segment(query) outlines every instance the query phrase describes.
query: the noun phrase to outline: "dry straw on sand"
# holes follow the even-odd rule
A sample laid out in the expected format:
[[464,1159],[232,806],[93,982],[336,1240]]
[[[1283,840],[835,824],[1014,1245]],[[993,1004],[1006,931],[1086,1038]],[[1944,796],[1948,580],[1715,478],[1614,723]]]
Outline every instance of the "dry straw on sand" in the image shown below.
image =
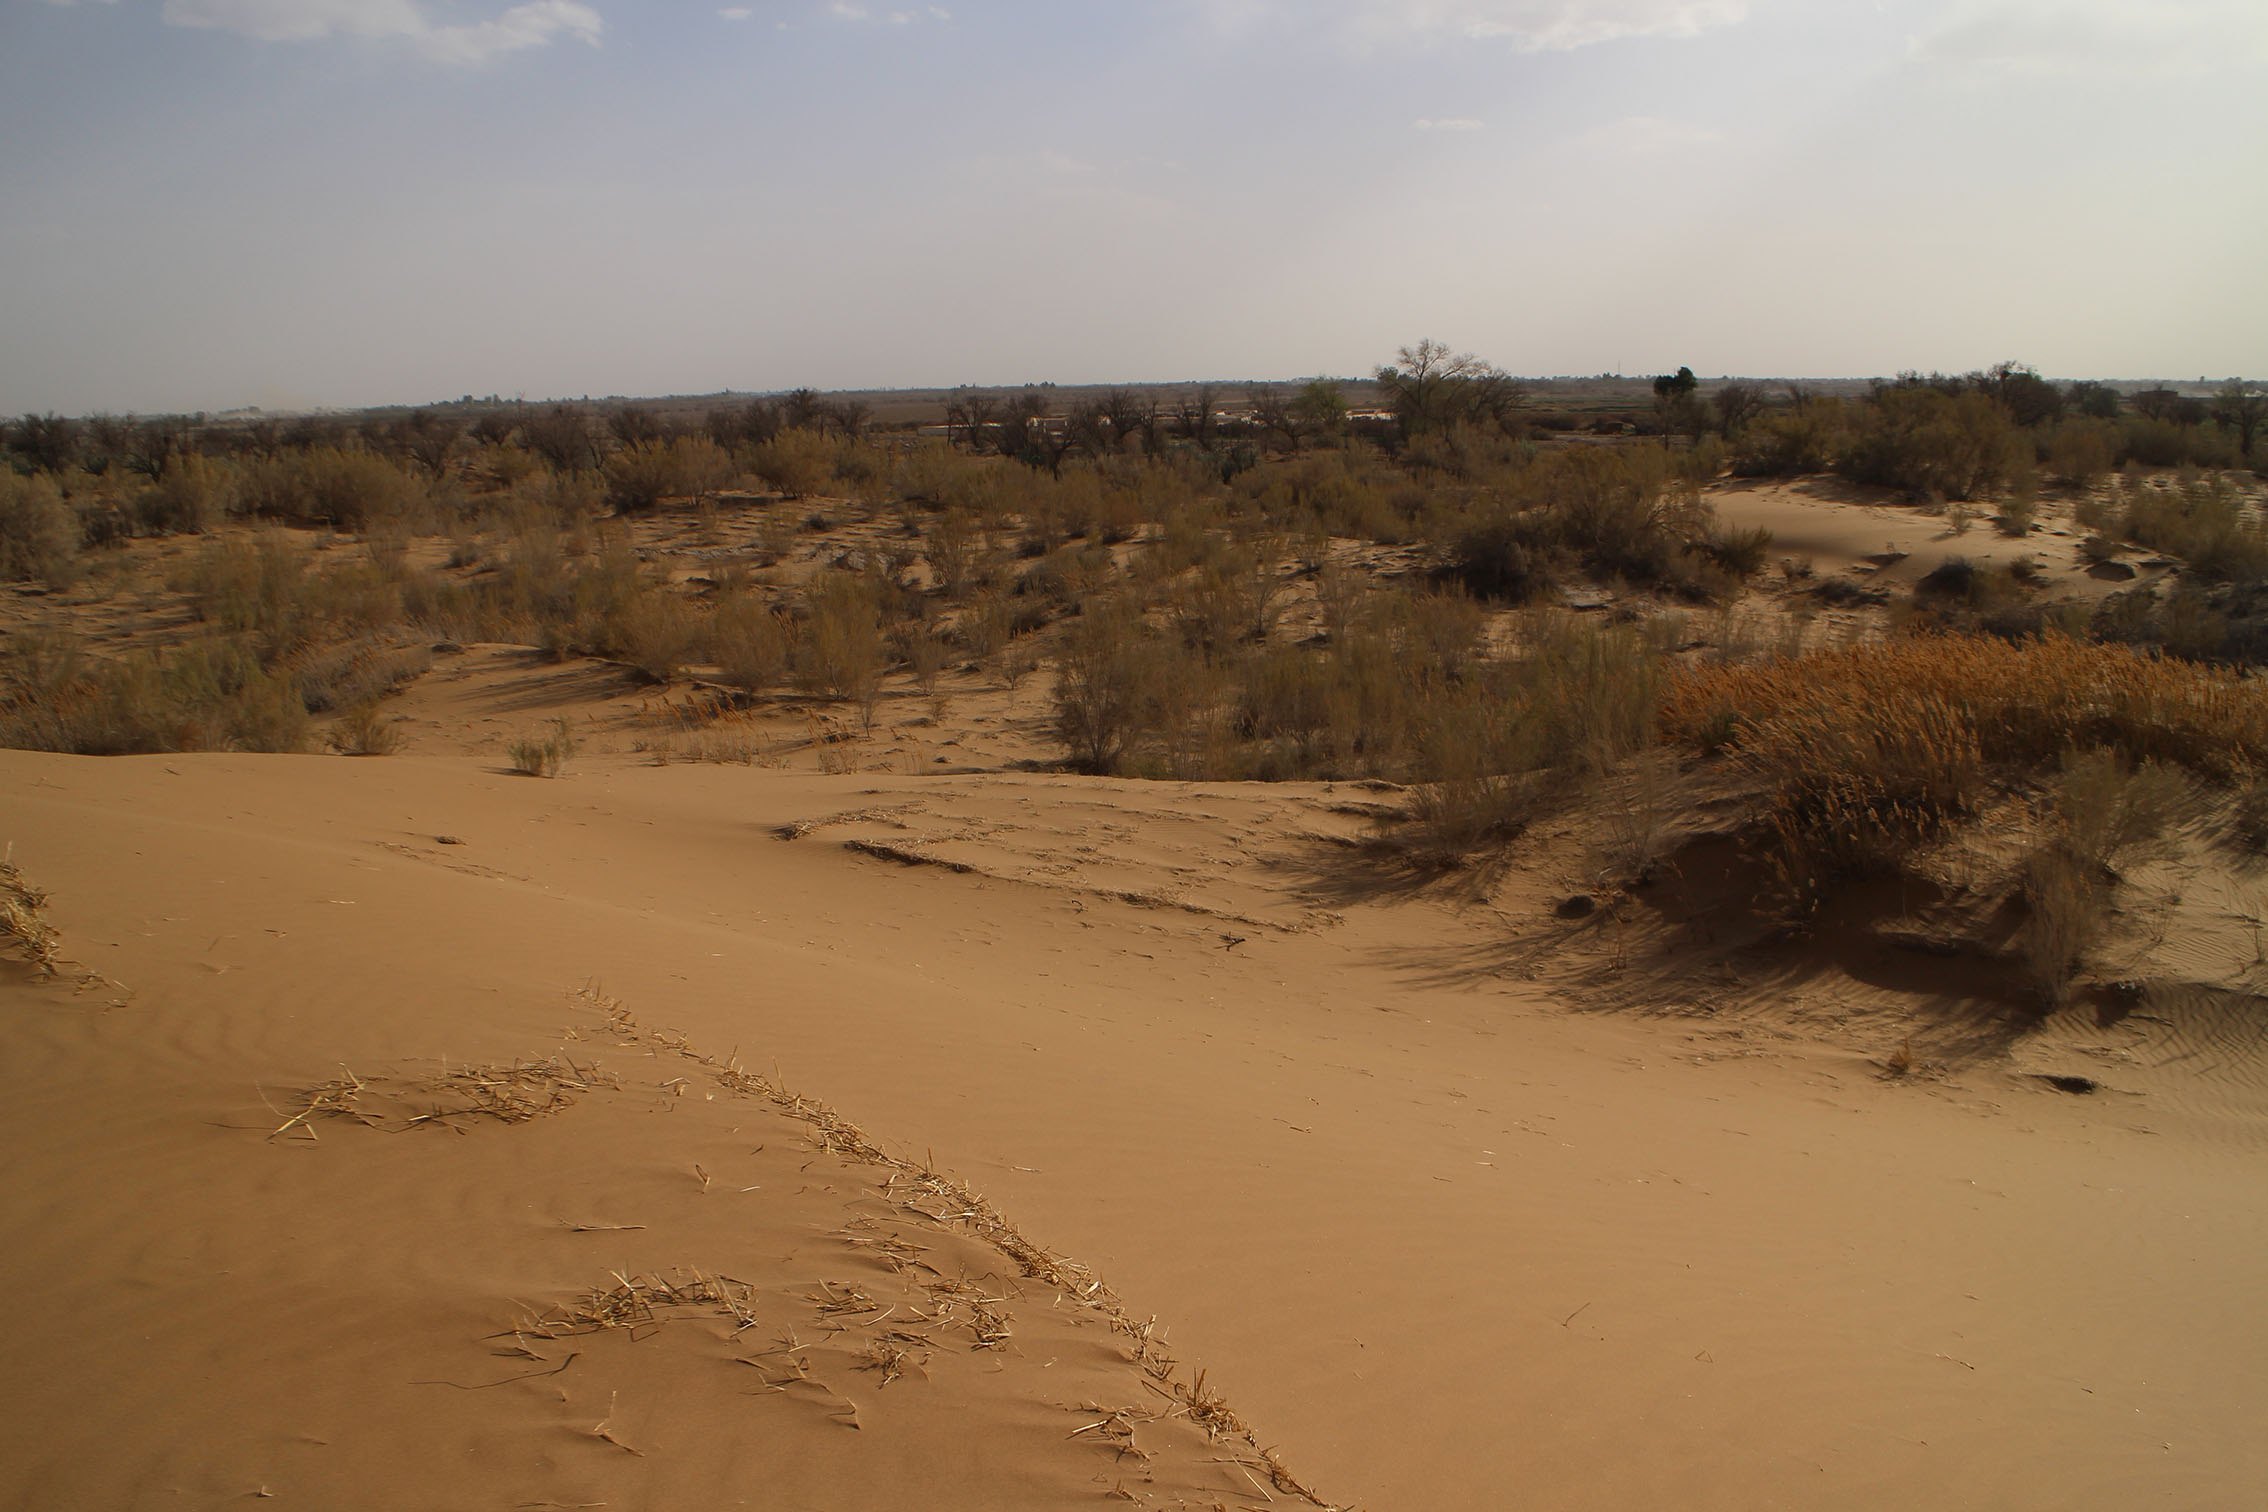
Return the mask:
[[47,898],[44,892],[28,883],[12,859],[0,860],[0,944],[28,963],[39,978],[57,975],[61,967],[61,935],[42,917]]
[[[408,1083],[385,1077],[362,1078],[342,1066],[342,1076],[302,1092],[300,1106],[270,1134],[271,1139],[298,1131],[313,1140],[317,1121],[343,1117],[369,1127],[396,1132],[424,1125],[450,1125],[466,1119],[485,1118],[514,1125],[559,1112],[596,1087],[619,1087],[619,1080],[561,1056],[508,1065],[468,1065],[445,1069],[436,1077]],[[380,1095],[394,1107],[383,1112],[374,1099]]]
[[[1086,1267],[1032,1242],[986,1200],[924,1159],[918,1162],[891,1155],[836,1110],[695,1048],[681,1032],[644,1027],[623,1004],[594,987],[583,988],[577,995],[604,1015],[608,1032],[623,1040],[673,1051],[707,1070],[722,1089],[764,1101],[809,1126],[815,1145],[841,1158],[886,1171],[881,1194],[901,1210],[930,1224],[973,1234],[1011,1259],[1025,1277],[1043,1282],[1102,1314],[1112,1330],[1129,1341],[1131,1359],[1143,1372],[1145,1385],[1167,1405],[1149,1418],[1184,1417],[1228,1450],[1232,1462],[1265,1496],[1276,1491],[1326,1509],[1331,1505],[1295,1477],[1274,1450],[1261,1445],[1250,1427],[1207,1382],[1204,1371],[1185,1379],[1158,1339],[1156,1318],[1138,1322],[1106,1283]],[[983,1348],[1006,1339],[1005,1314],[971,1282],[939,1279],[925,1287],[939,1306],[930,1323],[948,1319],[967,1326]],[[926,1335],[885,1336],[861,1365],[894,1380]],[[862,1315],[876,1308],[871,1298],[851,1287],[832,1284],[813,1299],[828,1313]]]

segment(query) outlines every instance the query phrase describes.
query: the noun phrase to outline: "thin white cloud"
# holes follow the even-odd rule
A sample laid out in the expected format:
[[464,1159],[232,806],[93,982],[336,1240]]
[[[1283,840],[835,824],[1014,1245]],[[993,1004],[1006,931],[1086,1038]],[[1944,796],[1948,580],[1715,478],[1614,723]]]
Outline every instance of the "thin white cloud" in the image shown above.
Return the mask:
[[1521,52],[1557,52],[1637,37],[1688,37],[1746,20],[1751,0],[1195,0],[1199,7],[1225,30],[1240,32],[1283,26],[1323,29],[1365,46],[1398,41],[1430,42],[1456,38],[1495,40]]
[[1415,120],[1413,125],[1416,130],[1460,133],[1480,131],[1485,126],[1483,121],[1471,118],[1431,118]]
[[2167,75],[2196,73],[2268,62],[2268,6],[2255,0],[2022,0],[1956,0],[1913,40],[1912,55],[1921,62],[2023,74]]
[[[221,30],[263,41],[314,41],[334,35],[405,43],[431,60],[457,66],[477,66],[499,56],[570,39],[596,45],[605,26],[599,12],[578,0],[526,0],[487,20],[458,24],[434,22],[417,0],[163,0],[162,20],[176,26]],[[76,0],[47,0],[50,4],[71,5]]]
[[1592,128],[1573,139],[1572,146],[1610,154],[1630,156],[1647,156],[1716,145],[1725,140],[1723,132],[1699,124],[1649,116],[1630,116]]
[[951,13],[945,8],[933,5],[915,9],[894,9],[878,14],[858,0],[828,0],[823,8],[826,14],[837,20],[852,23],[880,22],[895,26],[906,26],[928,21],[944,22],[951,20]]
[[742,6],[729,6],[718,9],[717,14],[723,20],[734,22],[743,22],[751,19],[753,13],[750,7]]

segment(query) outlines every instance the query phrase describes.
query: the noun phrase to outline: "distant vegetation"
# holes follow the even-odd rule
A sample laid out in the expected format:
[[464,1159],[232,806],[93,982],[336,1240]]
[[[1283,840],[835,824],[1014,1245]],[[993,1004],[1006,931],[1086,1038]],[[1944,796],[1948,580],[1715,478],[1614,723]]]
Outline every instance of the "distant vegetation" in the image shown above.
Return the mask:
[[[1051,727],[1067,766],[1102,775],[1219,780],[1365,779],[1408,788],[1403,853],[1438,866],[1491,847],[1660,746],[1734,764],[1754,780],[1790,907],[1806,908],[1828,880],[1922,846],[1993,792],[2035,791],[2099,811],[2157,770],[2248,782],[2263,753],[2251,683],[2195,663],[2267,660],[2268,528],[2228,480],[2257,457],[2268,396],[2239,382],[2206,399],[2048,382],[2016,364],[1959,377],[1907,375],[1845,398],[1665,375],[1623,408],[1554,409],[1493,365],[1425,341],[1376,371],[1358,408],[1341,383],[1101,392],[1056,407],[1048,390],[955,393],[939,435],[879,429],[862,404],[803,391],[682,416],[645,406],[511,405],[238,423],[28,416],[7,427],[0,481],[0,576],[58,595],[170,594],[192,626],[104,656],[62,633],[19,633],[5,655],[0,743],[83,753],[304,749],[323,719],[334,750],[381,755],[395,745],[382,700],[429,665],[434,642],[502,641],[616,661],[657,685],[697,675],[715,707],[784,701],[835,707],[869,728],[890,678],[927,697],[955,669],[1007,685],[1052,666]],[[2186,562],[2175,594],[2116,593],[2094,614],[2039,600],[2028,571],[1948,561],[1886,623],[1907,637],[1793,661],[1742,641],[1720,614],[1773,559],[1768,534],[1722,527],[1704,490],[1723,477],[1810,473],[1896,490],[1962,528],[1980,507],[2011,537],[2033,530],[2043,496],[2064,490],[2105,572],[2132,546]],[[2109,842],[2071,839],[2072,870],[2041,861],[2035,888],[2084,910]],[[710,543],[690,584],[676,580],[644,523],[667,515]],[[563,727],[509,752],[520,771],[555,774],[573,746]],[[136,541],[182,537],[158,568]],[[1605,584],[1621,610],[1577,616]]]

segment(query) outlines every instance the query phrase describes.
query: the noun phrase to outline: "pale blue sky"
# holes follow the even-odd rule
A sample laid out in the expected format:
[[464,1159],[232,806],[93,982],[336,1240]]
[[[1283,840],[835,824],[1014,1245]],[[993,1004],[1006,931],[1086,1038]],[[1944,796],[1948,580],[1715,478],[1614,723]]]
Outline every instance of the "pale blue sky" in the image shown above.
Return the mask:
[[1525,374],[1663,370],[1836,377],[2025,360],[2059,376],[2268,374],[2268,2],[2237,0],[947,0],[942,6],[751,0],[739,7],[660,0],[0,0],[0,412],[360,405],[482,394],[562,395],[1355,373],[1430,335]]

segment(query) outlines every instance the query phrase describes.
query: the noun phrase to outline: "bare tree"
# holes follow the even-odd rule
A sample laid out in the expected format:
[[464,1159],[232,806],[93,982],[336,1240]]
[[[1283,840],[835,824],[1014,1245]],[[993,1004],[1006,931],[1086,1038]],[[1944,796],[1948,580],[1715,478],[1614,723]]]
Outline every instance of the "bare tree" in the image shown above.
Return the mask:
[[1216,413],[1219,397],[1218,386],[1209,383],[1201,385],[1178,400],[1174,410],[1174,427],[1182,436],[1209,453],[1219,439]]
[[607,428],[618,443],[627,448],[658,442],[666,439],[666,428],[652,411],[635,405],[622,405],[610,412],[607,417]]
[[444,473],[455,454],[462,437],[462,425],[457,419],[426,410],[417,410],[397,424],[398,443],[403,451],[437,479]]
[[123,464],[131,444],[134,421],[131,415],[123,417],[98,413],[84,420],[84,464],[91,473],[106,474]]
[[44,414],[26,413],[15,425],[10,441],[11,448],[26,459],[36,471],[59,473],[76,464],[80,452],[81,433],[77,421],[52,413]]
[[1507,374],[1472,354],[1453,353],[1446,345],[1429,339],[1399,350],[1397,364],[1378,368],[1375,378],[1393,410],[1404,441],[1463,422],[1487,421],[1509,428],[1515,410],[1524,400],[1524,389]]
[[1292,403],[1278,386],[1271,384],[1253,384],[1246,387],[1246,397],[1252,413],[1253,423],[1264,439],[1272,437],[1280,440],[1287,450],[1297,451],[1301,443],[1301,429],[1292,409]]
[[1138,407],[1133,423],[1141,436],[1145,453],[1152,456],[1159,454],[1163,448],[1164,411],[1159,399],[1153,394],[1145,397]]
[[483,412],[471,424],[470,433],[476,442],[488,446],[504,446],[519,427],[520,418],[515,409],[497,409]]
[[1138,396],[1127,388],[1114,388],[1106,392],[1100,404],[1101,413],[1109,428],[1110,444],[1113,448],[1123,447],[1128,437],[1137,434],[1141,428],[1143,405]]
[[988,445],[997,445],[998,437],[994,434],[1001,413],[1000,402],[996,396],[983,392],[966,392],[947,402],[948,440],[957,439],[971,451],[980,451]]
[[1348,409],[1340,384],[1329,379],[1317,378],[1303,385],[1290,406],[1294,419],[1308,434],[1332,440],[1340,438],[1345,430]]
[[1714,393],[1711,400],[1719,430],[1729,439],[1760,411],[1764,402],[1762,391],[1753,384],[1736,381],[1723,384]]
[[2242,452],[2249,457],[2252,453],[2256,436],[2268,419],[2268,385],[2231,378],[2217,393],[2213,402],[2213,415],[2217,422],[2237,434]]
[[587,416],[578,408],[562,404],[526,419],[521,427],[524,444],[562,471],[575,471],[595,465],[598,457]]
[[780,408],[783,427],[789,429],[824,430],[826,422],[825,405],[819,391],[806,387],[791,391],[780,400]]

